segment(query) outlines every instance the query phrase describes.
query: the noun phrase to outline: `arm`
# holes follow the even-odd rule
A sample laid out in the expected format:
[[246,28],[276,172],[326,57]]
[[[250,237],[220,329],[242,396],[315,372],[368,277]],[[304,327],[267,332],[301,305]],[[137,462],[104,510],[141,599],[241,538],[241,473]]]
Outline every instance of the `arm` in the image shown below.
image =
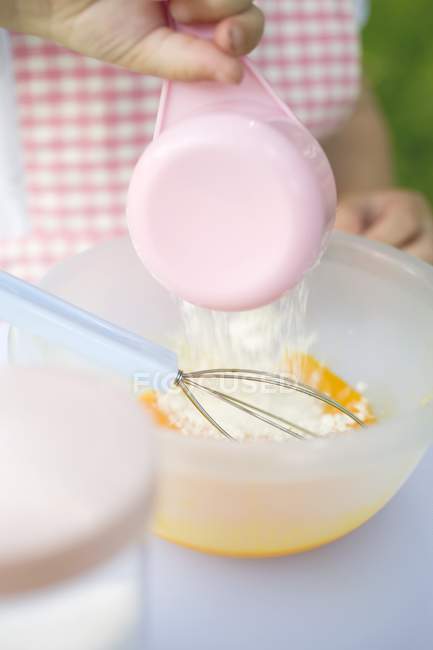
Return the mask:
[[396,187],[394,181],[391,147],[386,121],[370,89],[365,85],[351,117],[339,132],[323,143],[335,173],[339,198],[339,206],[337,212],[336,227],[349,232],[362,235],[395,246],[428,262],[433,263],[433,217],[431,207],[424,196],[416,192]]
[[393,183],[393,170],[391,150],[388,128],[383,115],[371,90],[365,83],[352,115],[349,120],[338,133],[324,141],[323,145],[333,168],[337,183],[338,193],[341,198],[352,193],[371,191],[392,187]]

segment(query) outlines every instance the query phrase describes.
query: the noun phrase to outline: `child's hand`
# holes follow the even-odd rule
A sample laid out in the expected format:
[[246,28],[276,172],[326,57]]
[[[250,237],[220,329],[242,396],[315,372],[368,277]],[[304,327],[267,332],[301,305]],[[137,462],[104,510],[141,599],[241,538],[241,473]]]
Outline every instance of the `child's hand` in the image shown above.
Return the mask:
[[395,246],[428,262],[433,263],[433,216],[431,207],[423,196],[415,192],[400,190],[388,190],[369,193],[351,195],[341,201],[337,210],[337,216],[336,227],[347,232],[364,235],[369,238]]
[[213,79],[226,82],[239,82],[242,76],[242,66],[238,57],[251,51],[258,43],[263,32],[264,18],[262,12],[253,5],[253,0],[172,0],[168,3],[171,14],[178,22],[191,23],[210,23],[215,25],[213,40],[209,41],[175,32],[167,26],[164,2],[154,0],[22,0],[18,3],[13,0],[1,0],[0,23],[6,27],[52,40],[80,53],[124,67],[139,73],[180,80]]

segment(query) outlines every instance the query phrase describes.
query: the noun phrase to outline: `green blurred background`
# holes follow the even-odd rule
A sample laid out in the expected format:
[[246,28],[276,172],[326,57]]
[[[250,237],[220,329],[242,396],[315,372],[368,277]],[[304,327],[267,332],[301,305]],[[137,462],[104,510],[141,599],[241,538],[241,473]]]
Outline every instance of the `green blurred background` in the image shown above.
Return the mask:
[[424,191],[433,203],[433,0],[371,0],[372,12],[369,23],[364,31],[364,57],[367,76],[372,84],[387,116],[392,131],[396,160],[396,171],[400,185]]

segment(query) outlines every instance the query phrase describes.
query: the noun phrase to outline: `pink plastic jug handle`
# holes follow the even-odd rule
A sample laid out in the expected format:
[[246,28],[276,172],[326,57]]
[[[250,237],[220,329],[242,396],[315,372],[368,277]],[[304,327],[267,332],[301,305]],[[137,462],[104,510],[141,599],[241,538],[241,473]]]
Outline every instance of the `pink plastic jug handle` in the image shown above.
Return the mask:
[[[158,137],[163,130],[174,123],[199,110],[204,110],[210,105],[227,101],[236,102],[241,112],[248,113],[252,98],[261,100],[261,102],[275,118],[281,117],[294,123],[299,127],[304,128],[287,104],[280,98],[247,57],[242,58],[245,70],[243,81],[239,85],[225,84],[214,81],[197,84],[184,84],[166,81],[163,86],[160,104],[154,134],[154,139]],[[170,15],[168,4],[165,0],[154,0],[165,2],[168,23],[178,30],[201,38],[212,39],[214,28],[210,25],[185,25],[176,23]],[[177,100],[173,101],[173,94],[174,86]]]

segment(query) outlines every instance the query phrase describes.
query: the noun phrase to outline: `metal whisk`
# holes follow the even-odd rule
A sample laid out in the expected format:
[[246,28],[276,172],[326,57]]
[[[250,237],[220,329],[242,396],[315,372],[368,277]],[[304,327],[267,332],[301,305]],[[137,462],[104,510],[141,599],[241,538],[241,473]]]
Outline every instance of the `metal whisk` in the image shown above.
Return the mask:
[[245,381],[274,386],[301,393],[312,397],[344,414],[355,423],[361,427],[365,424],[354,414],[342,405],[323,393],[307,385],[295,381],[282,375],[253,370],[235,369],[212,369],[185,373],[179,370],[174,383],[179,386],[185,395],[209,423],[213,425],[222,435],[229,439],[236,439],[215,420],[194,395],[192,390],[202,391],[263,422],[295,438],[302,440],[318,436],[316,433],[277,415],[227,393],[215,389],[200,382],[218,379],[223,380],[229,379],[239,381]]
[[184,372],[178,369],[176,353],[89,313],[5,272],[0,272],[0,319],[8,322],[54,344],[63,346],[92,361],[116,371],[129,379],[139,377],[142,385],[158,390],[167,390],[173,385],[178,386],[208,422],[227,438],[236,439],[212,417],[193,391],[198,391],[211,396],[293,437],[303,440],[314,437],[315,433],[235,396],[207,385],[211,380],[233,380],[241,382],[252,382],[298,392],[316,399],[345,415],[358,425],[363,427],[363,422],[346,408],[329,397],[311,387],[284,376],[255,370],[231,369],[219,369]]

